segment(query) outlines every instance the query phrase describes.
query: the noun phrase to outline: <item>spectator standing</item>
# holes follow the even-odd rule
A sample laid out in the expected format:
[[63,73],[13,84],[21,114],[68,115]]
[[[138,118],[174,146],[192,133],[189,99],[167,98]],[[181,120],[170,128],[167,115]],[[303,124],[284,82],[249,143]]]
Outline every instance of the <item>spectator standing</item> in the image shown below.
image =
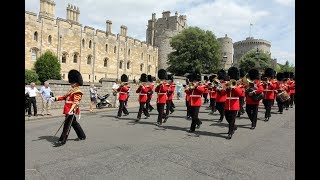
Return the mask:
[[177,87],[177,99],[180,100],[182,88],[182,85],[178,80],[177,84],[176,89]]
[[89,87],[90,97],[90,112],[94,112],[93,111],[94,106],[97,101],[96,99],[97,97],[97,90],[93,83],[90,83],[90,89]]
[[32,114],[31,111],[31,105],[33,106],[34,114],[34,116],[37,116],[37,112],[36,97],[37,93],[39,93],[38,89],[35,87],[35,83],[33,82],[31,82],[30,85],[30,89],[27,90],[30,99],[29,100],[29,104],[28,115],[30,118]]
[[50,87],[49,86],[49,82],[46,81],[42,87],[41,86],[40,92],[42,99],[42,110],[41,114],[42,116],[46,114],[49,115],[51,115],[50,111],[51,107],[51,102],[53,101],[49,98],[51,98],[53,94]]

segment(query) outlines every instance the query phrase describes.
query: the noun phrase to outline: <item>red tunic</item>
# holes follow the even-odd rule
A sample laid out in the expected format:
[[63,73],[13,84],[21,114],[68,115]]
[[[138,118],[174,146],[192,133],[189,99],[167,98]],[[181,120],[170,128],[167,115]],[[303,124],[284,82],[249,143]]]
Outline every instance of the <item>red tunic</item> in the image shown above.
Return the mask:
[[274,91],[276,88],[276,84],[270,82],[270,84],[262,84],[264,96],[263,100],[264,99],[272,99],[270,100],[274,99]]
[[290,94],[295,94],[295,82],[293,79],[292,84],[291,82],[289,89],[290,87]]
[[[252,92],[255,92],[255,94],[259,94],[263,92],[263,88],[260,82],[260,80],[256,82],[256,85],[257,89]],[[251,97],[251,96],[246,95],[246,104],[260,104],[260,101],[254,101]]]
[[167,100],[172,100],[173,98],[174,93],[176,85],[174,83],[170,84],[170,85],[167,92]]
[[209,88],[208,83],[205,83],[203,87],[204,87],[204,91],[203,94],[208,94],[209,92]]
[[217,94],[216,87],[211,87],[207,89],[210,91],[208,91],[210,95],[210,99],[211,98],[215,99],[217,96]]
[[[152,84],[150,84],[148,88],[149,88],[149,91],[153,91],[154,89],[154,85]],[[152,99],[152,94],[148,94],[147,97],[148,99]]]
[[202,104],[202,98],[201,98],[204,91],[204,88],[201,86],[197,86],[192,92],[190,96],[191,106],[201,106]]
[[[80,87],[75,87],[70,90],[69,91],[66,95],[62,96],[58,96],[54,99],[57,101],[65,100],[64,108],[63,110],[63,114],[68,114],[73,104],[79,104],[80,100],[81,102],[82,96],[83,94],[79,88]],[[74,110],[75,115],[80,113],[80,109],[78,105]]]
[[186,101],[190,101],[190,99],[191,91],[188,89],[187,89],[184,91],[186,95]]
[[157,99],[157,103],[161,104],[165,104],[167,99],[165,98],[167,98],[166,95],[167,97],[166,93],[167,95],[168,86],[166,86],[166,83],[163,83],[159,85],[155,88],[155,93],[156,91],[158,96]]
[[229,88],[225,90],[222,91],[223,94],[224,92],[227,96],[224,108],[226,110],[240,110],[240,105],[239,96],[241,95],[242,91],[242,89],[238,87],[233,88],[235,89],[229,89]]
[[[216,103],[217,102],[225,102],[226,100],[227,95],[222,93],[221,95],[221,91],[217,91]],[[226,82],[225,81],[221,81],[221,84],[226,85]]]
[[117,90],[118,93],[119,91],[119,95],[118,100],[121,100],[126,101],[127,97],[127,92],[128,94],[129,88],[126,86],[120,86]]
[[141,102],[146,102],[147,100],[147,93],[149,89],[149,88],[143,85],[139,86],[139,87],[136,91],[136,93],[139,93],[138,101]]

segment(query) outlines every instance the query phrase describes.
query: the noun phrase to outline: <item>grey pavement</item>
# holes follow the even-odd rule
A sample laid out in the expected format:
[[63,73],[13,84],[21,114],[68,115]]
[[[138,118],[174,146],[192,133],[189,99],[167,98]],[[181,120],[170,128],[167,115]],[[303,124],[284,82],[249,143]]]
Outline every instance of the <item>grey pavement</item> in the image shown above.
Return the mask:
[[159,127],[155,125],[157,114],[156,108],[149,119],[142,119],[138,122],[134,121],[137,115],[138,108],[133,106],[129,108],[130,115],[116,119],[117,109],[103,109],[93,113],[83,113],[79,122],[87,135],[87,139],[83,141],[77,141],[77,136],[72,128],[67,142],[64,146],[55,147],[53,142],[57,140],[62,131],[58,132],[57,137],[52,137],[63,121],[63,116],[57,114],[50,117],[36,117],[25,122],[25,179],[144,179],[260,179],[290,180],[295,178],[295,108],[290,108],[282,114],[278,114],[276,105],[272,109],[272,116],[268,122],[263,122],[264,110],[262,104],[259,109],[258,120],[256,129],[250,131],[251,124],[246,114],[236,120],[238,128],[231,140],[227,140],[228,125],[225,118],[222,123],[218,123],[219,116],[217,112],[213,115],[209,115],[205,107],[201,107],[199,116],[203,123],[195,133],[188,133],[191,121],[186,119],[184,101],[175,102],[177,107],[166,123]]

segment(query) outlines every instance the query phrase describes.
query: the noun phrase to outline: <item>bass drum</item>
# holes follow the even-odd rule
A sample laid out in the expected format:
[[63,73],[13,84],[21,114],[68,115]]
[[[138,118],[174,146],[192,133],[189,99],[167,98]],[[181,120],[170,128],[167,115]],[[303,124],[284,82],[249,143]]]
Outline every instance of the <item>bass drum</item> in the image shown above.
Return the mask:
[[290,99],[290,97],[287,93],[286,91],[283,91],[278,94],[277,95],[277,96],[281,102],[284,102]]

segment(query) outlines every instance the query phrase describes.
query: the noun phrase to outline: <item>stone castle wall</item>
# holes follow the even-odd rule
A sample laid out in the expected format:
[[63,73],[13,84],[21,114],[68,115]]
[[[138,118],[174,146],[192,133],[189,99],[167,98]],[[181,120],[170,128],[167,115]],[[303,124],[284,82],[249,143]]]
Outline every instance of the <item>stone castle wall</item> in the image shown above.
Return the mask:
[[222,58],[223,62],[222,66],[224,69],[228,69],[232,66],[233,60],[233,46],[232,39],[227,36],[227,34],[226,33],[225,37],[219,38],[217,38],[221,45],[221,51],[223,59]]

